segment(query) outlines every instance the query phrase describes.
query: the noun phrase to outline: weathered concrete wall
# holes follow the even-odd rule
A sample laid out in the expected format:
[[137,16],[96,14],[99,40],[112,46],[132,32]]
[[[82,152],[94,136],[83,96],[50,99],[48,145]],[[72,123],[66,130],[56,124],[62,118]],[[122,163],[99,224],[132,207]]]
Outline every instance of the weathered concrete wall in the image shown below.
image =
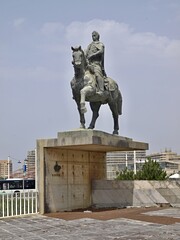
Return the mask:
[[[44,148],[42,165],[44,166],[44,170],[40,166],[40,170],[44,172],[44,178],[39,183],[39,192],[41,196],[40,201],[40,213],[49,212],[53,212],[76,209],[81,208],[86,208],[91,206],[91,181],[94,179],[106,179],[106,158],[105,153],[97,152],[78,151],[58,148]],[[60,166],[60,169],[57,173],[54,168],[56,165]]]
[[[50,148],[46,148],[45,151],[45,212],[55,212],[59,211],[76,209],[81,208],[86,208],[91,206],[91,184],[92,179],[106,179],[106,162],[104,153],[100,153],[81,151],[67,150]],[[55,172],[54,167],[57,163],[61,168],[59,172]]]
[[97,207],[120,207],[135,206],[133,207],[142,206],[152,206],[169,204],[173,206],[180,206],[180,185],[178,181],[131,181],[107,180],[95,180],[92,184],[92,204]]

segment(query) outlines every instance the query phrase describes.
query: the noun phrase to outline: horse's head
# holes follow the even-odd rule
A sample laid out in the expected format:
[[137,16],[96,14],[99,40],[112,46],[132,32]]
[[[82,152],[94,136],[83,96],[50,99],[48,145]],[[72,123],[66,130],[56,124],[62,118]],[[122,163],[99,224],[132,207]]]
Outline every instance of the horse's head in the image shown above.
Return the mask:
[[73,64],[75,68],[81,68],[85,69],[86,65],[86,61],[84,53],[81,47],[82,46],[77,46],[79,47],[71,47],[72,51],[73,51],[72,54],[73,59],[72,64]]

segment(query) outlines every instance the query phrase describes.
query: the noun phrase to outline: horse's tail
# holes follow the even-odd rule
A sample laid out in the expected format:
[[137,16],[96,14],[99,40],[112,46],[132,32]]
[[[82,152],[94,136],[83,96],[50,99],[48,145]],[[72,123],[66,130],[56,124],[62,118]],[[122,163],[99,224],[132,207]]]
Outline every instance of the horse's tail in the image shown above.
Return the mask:
[[122,95],[119,89],[118,90],[118,95],[117,102],[117,106],[118,114],[121,115],[122,115]]
[[111,102],[112,100],[116,106],[116,110],[118,115],[122,115],[122,95],[119,89],[118,85],[116,81],[109,77],[108,76],[105,80],[105,84],[106,88],[110,93],[111,98]]

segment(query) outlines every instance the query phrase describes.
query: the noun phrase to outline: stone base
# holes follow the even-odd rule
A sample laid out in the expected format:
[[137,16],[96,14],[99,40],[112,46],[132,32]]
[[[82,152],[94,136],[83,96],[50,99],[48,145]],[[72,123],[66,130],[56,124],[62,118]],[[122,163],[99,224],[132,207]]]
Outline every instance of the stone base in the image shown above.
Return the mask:
[[58,133],[57,145],[60,147],[76,150],[94,151],[101,152],[123,151],[144,150],[148,150],[148,145],[147,143],[134,141],[130,138],[120,136],[107,133],[101,131],[85,129],[81,129],[83,130],[78,130],[63,132]]
[[88,130],[76,130],[74,131],[62,132],[58,133],[58,137],[54,139],[43,139],[37,140],[37,178],[39,194],[39,209],[41,214],[49,212],[55,212],[89,207],[92,203],[91,196],[91,184],[92,180],[106,179],[106,152],[119,151],[148,150],[148,143],[136,142],[129,138],[117,136],[100,131]]

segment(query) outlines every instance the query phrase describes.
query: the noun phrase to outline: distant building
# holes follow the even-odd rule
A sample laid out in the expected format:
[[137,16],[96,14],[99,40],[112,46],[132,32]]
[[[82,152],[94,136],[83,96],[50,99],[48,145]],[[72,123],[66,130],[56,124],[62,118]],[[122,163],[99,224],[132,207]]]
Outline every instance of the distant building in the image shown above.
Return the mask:
[[10,160],[0,160],[0,177],[1,179],[5,179],[11,176],[12,174],[12,161]]
[[26,172],[27,178],[35,178],[35,150],[30,150],[32,151],[28,151],[27,155],[26,168]]
[[171,149],[165,149],[163,152],[159,153],[154,153],[147,156],[148,157],[149,157],[153,160],[157,160],[155,161],[159,162],[159,163],[163,170],[164,169],[166,171],[167,175],[172,175],[170,174],[178,173],[180,170],[180,155],[177,155],[177,153],[172,152]]
[[12,177],[15,178],[31,178],[35,179],[35,150],[32,150],[27,152],[27,156],[25,160],[21,161],[19,161],[20,167],[20,168],[13,172]]
[[23,178],[23,171],[22,167],[14,171],[13,172],[11,176],[13,178]]
[[137,170],[141,168],[141,165],[145,162],[146,158],[146,151],[144,150],[138,151],[126,151],[108,152],[106,155],[107,173],[107,179],[113,179],[116,177],[117,173],[118,172],[123,170],[127,167],[129,170],[133,170],[134,168],[134,157],[136,157],[136,164]]
[[[113,152],[107,153],[106,157],[107,163],[107,179],[114,179],[116,176],[117,172],[124,170],[126,168],[133,171],[135,166],[137,170],[140,170],[147,159],[150,158],[155,161],[159,163],[162,169],[165,170],[168,176],[172,175],[172,174],[180,172],[180,155],[178,155],[170,150],[164,149],[166,150],[160,153],[155,153],[148,155],[146,155],[146,151],[135,151],[135,155],[134,155],[134,151],[126,152]],[[136,160],[134,163],[134,156]]]

